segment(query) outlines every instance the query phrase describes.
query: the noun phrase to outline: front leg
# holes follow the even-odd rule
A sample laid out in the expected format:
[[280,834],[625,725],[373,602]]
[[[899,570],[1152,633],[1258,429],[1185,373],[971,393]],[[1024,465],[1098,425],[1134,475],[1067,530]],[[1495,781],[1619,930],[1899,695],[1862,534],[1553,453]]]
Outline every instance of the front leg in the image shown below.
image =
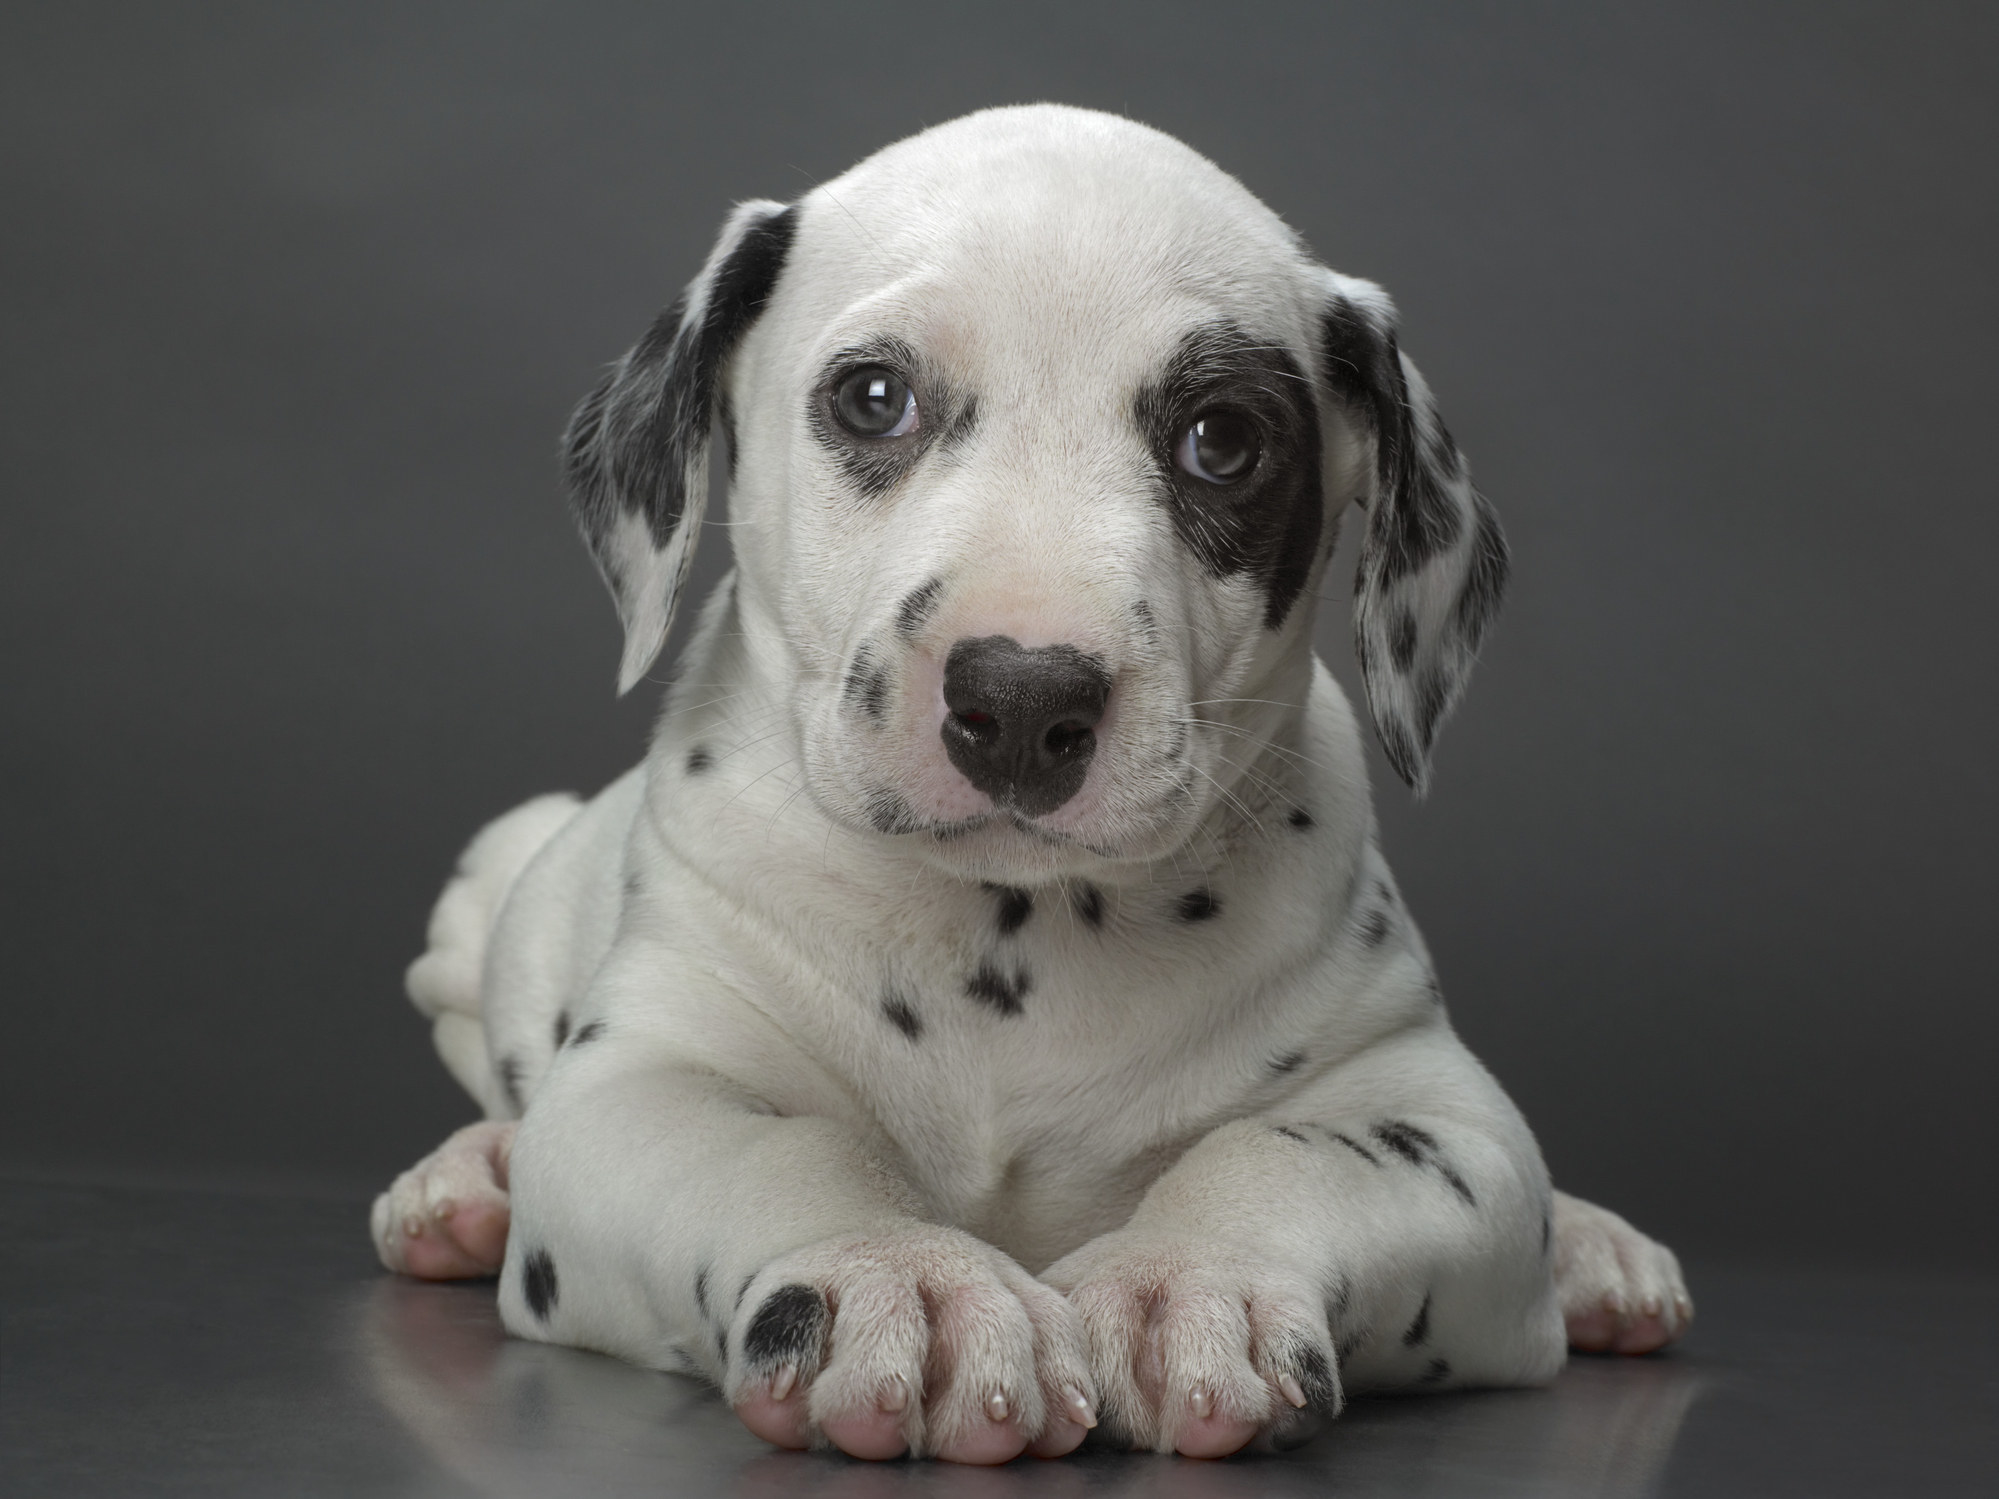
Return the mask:
[[[827,1112],[786,1117],[712,1065],[645,1036],[613,1010],[583,1046],[574,1041],[559,1054],[519,1129],[511,1163],[513,1226],[500,1286],[500,1310],[508,1329],[523,1337],[600,1349],[644,1365],[708,1376],[756,1434],[787,1448],[825,1441],[857,1457],[888,1458],[907,1449],[964,1462],[1005,1462],[1030,1445],[1046,1456],[1073,1449],[1096,1418],[1082,1324],[1066,1301],[1005,1255],[969,1235],[931,1222],[885,1148],[862,1129],[837,1121],[837,1089],[825,1088]],[[729,1018],[707,1015],[705,1043],[754,1042],[761,1076],[784,1079],[789,1103],[813,1092],[809,1065],[774,1032],[728,1038]]]
[[1301,1086],[1282,1106],[1211,1132],[1154,1184],[1129,1222],[1058,1261],[1043,1278],[1069,1294],[1087,1324],[1108,1427],[1135,1445],[1203,1457],[1233,1452],[1261,1434],[1277,1446],[1304,1440],[1353,1390],[1545,1383],[1564,1362],[1563,1316],[1553,1288],[1548,1180],[1529,1131],[1500,1090],[1441,1024],[1395,1038]]

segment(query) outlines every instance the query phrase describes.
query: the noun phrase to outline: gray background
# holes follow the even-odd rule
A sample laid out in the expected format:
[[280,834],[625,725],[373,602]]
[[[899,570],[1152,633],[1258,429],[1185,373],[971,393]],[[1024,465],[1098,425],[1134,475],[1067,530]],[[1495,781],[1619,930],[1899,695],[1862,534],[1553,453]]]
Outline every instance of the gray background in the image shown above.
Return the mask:
[[[4,677],[6,1028],[0,1051],[0,1155],[15,1170],[290,1178],[349,1192],[384,1180],[468,1114],[398,988],[440,878],[476,824],[535,791],[600,785],[639,754],[652,701],[613,702],[614,617],[559,504],[553,444],[569,406],[697,266],[729,201],[796,194],[894,137],[983,104],[1049,98],[1121,110],[1181,136],[1248,182],[1339,268],[1380,279],[1515,545],[1515,590],[1420,809],[1377,768],[1389,853],[1437,955],[1458,1024],[1535,1122],[1559,1179],[1696,1254],[1974,1264],[1995,1254],[1993,881],[1995,276],[1999,29],[1991,6],[808,6],[344,5],[320,8],[10,6],[0,56]],[[1342,584],[1328,600],[1324,645],[1350,679]],[[711,528],[701,568],[719,571],[727,533]]]

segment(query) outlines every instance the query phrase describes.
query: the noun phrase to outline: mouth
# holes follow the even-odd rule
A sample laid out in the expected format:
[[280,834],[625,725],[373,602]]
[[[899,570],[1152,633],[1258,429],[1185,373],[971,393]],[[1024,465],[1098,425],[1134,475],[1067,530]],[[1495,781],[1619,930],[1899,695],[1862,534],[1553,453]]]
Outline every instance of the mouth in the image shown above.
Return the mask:
[[1085,852],[1100,858],[1114,860],[1121,857],[1118,851],[1039,824],[1020,812],[1009,808],[997,808],[992,812],[952,821],[933,821],[895,829],[898,834],[926,833],[937,843],[953,843],[989,830],[1017,832],[1043,845]]

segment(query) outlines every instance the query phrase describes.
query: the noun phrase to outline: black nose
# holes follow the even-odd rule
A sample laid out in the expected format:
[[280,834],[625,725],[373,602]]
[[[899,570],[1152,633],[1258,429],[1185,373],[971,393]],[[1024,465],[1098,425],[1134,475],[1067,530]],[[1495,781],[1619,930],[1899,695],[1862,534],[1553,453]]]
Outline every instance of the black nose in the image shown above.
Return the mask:
[[1080,789],[1096,744],[1094,729],[1103,716],[1112,683],[1102,661],[1067,644],[1028,648],[1003,635],[957,641],[948,654],[942,687],[948,712],[940,732],[951,762],[978,788],[999,804],[1030,816],[1040,816],[1064,804]]

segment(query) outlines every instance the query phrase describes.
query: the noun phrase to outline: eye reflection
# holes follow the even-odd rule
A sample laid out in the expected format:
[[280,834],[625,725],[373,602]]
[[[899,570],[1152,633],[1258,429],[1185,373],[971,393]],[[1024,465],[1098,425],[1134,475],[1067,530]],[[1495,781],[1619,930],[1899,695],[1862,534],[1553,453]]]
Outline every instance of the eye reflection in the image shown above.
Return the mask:
[[884,366],[863,366],[844,375],[835,389],[832,406],[839,423],[853,435],[865,438],[888,438],[905,436],[916,430],[920,419],[913,390],[902,377]]
[[1261,452],[1261,438],[1255,423],[1244,413],[1223,408],[1203,413],[1184,433],[1176,449],[1175,459],[1180,469],[1212,485],[1227,485],[1237,482],[1255,470]]

